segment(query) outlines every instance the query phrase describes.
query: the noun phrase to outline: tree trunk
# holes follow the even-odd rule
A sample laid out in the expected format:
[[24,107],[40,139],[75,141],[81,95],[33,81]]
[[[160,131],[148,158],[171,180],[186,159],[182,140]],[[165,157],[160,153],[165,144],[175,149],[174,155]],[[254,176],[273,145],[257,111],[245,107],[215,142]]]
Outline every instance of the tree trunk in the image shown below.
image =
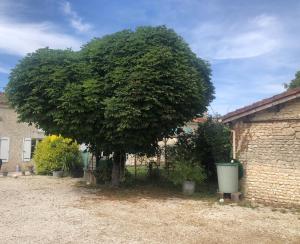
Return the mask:
[[121,155],[120,162],[120,178],[121,182],[124,182],[125,180],[125,168],[126,154],[122,153]]
[[97,170],[100,166],[100,162],[101,156],[100,154],[96,154],[95,156],[96,160],[96,168]]
[[112,177],[112,186],[117,187],[119,186],[121,177],[124,173],[125,158],[125,154],[121,152],[114,152],[113,160]]

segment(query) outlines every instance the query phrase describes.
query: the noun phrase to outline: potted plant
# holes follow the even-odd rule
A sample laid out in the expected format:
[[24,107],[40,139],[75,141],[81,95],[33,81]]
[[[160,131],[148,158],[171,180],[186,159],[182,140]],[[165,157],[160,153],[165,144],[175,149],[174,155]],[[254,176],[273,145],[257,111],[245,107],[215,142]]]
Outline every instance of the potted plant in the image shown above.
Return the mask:
[[188,195],[192,195],[195,191],[196,182],[197,183],[202,183],[205,179],[206,177],[204,171],[202,167],[196,164],[191,161],[175,161],[174,165],[174,169],[171,173],[170,176],[171,181],[176,185],[182,185],[182,188],[183,194]]
[[55,164],[56,166],[54,169],[52,173],[53,177],[61,178],[62,177],[66,174],[66,175],[70,174],[70,172],[72,168],[73,164],[72,160],[69,160],[69,156],[67,152],[66,153],[66,154],[58,160],[59,161]]
[[55,177],[59,178],[63,177],[64,171],[63,169],[65,168],[59,164],[56,165],[58,166],[54,168],[52,172],[53,177]]
[[60,170],[57,170],[52,172],[53,177],[55,177],[59,178],[63,177],[63,175],[64,171]]

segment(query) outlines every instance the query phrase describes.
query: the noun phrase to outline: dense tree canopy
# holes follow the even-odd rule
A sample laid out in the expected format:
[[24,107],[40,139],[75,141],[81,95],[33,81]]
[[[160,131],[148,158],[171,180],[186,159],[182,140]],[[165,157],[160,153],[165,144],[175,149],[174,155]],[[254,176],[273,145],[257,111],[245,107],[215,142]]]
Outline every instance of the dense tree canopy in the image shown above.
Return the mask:
[[298,71],[297,73],[296,71],[295,77],[292,81],[291,79],[291,82],[287,84],[285,84],[285,88],[289,89],[293,89],[294,88],[300,87],[300,71]]
[[210,68],[208,63],[197,57],[190,49],[183,39],[172,30],[162,26],[157,27],[140,27],[134,31],[126,30],[102,37],[94,39],[85,45],[77,52],[70,50],[54,50],[47,48],[38,50],[22,59],[12,71],[6,91],[9,101],[16,110],[21,121],[32,123],[51,134],[60,134],[88,144],[97,156],[103,150],[114,153],[116,157],[115,163],[117,168],[117,161],[121,162],[123,153],[142,152],[148,153],[155,150],[159,140],[172,134],[177,127],[182,125],[196,115],[203,113],[213,98],[214,89],[210,79]]

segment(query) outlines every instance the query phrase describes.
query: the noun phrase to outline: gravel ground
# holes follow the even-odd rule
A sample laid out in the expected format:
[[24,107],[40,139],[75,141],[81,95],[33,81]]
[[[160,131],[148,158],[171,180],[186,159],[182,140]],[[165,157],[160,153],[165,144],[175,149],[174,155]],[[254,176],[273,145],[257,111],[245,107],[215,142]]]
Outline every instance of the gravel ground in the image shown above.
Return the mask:
[[300,243],[300,218],[299,211],[283,210],[279,211],[269,207],[252,208],[230,205],[222,205],[209,201],[185,198],[169,193],[140,188],[132,190],[110,190],[106,188],[94,189],[83,187],[79,187],[78,180],[68,178],[60,179],[53,179],[52,177],[30,176],[16,178],[6,177],[0,177],[0,243],[6,244],[49,243],[169,243]]

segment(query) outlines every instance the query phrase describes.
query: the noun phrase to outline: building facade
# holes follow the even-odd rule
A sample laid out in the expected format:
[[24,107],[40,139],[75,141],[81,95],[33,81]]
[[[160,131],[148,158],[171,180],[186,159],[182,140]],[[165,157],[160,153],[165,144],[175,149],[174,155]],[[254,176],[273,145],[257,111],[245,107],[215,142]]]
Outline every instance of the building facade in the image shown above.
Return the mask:
[[269,204],[284,205],[294,206],[295,205],[300,206],[300,88],[285,92],[276,96],[266,99],[223,116],[223,122],[227,124],[232,128],[233,134],[233,144],[234,156],[241,161],[244,167],[244,177],[242,180],[242,190],[246,198],[252,200]]
[[0,157],[3,163],[2,166],[2,171],[6,171],[11,172],[16,171],[17,165],[20,167],[27,165],[31,162],[33,153],[35,149],[38,142],[44,137],[44,132],[36,128],[25,123],[18,123],[17,113],[11,108],[9,107],[6,99],[3,93],[0,93]]

